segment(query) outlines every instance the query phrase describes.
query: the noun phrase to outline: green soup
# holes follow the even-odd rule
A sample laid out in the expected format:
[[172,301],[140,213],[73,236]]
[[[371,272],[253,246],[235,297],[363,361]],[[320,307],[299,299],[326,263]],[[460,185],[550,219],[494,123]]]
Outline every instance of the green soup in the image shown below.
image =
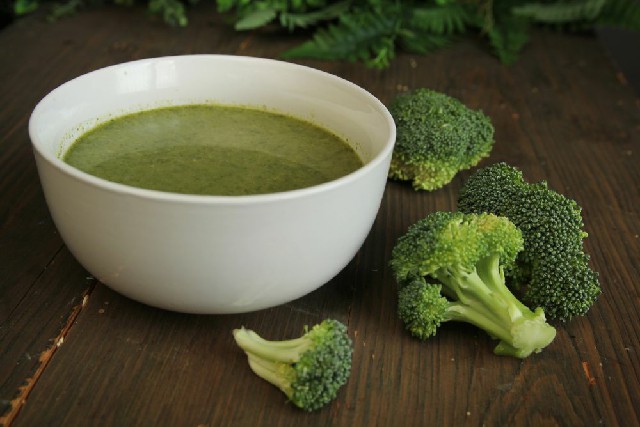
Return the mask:
[[147,110],[113,119],[85,133],[74,142],[63,156],[65,162],[87,173],[111,181],[142,188],[178,193],[212,195],[245,195],[287,191],[311,186],[330,181],[350,173],[362,166],[362,161],[347,143],[332,133],[308,122],[284,115],[257,109],[211,105],[188,105]]

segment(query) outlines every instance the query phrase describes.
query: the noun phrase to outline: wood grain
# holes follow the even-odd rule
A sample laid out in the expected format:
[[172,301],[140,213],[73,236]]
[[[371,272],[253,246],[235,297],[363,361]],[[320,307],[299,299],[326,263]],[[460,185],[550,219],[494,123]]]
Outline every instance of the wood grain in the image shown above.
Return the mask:
[[[546,180],[551,187],[577,200],[583,208],[592,265],[600,274],[604,294],[586,316],[558,325],[558,338],[541,353],[522,361],[493,355],[491,338],[469,325],[448,324],[429,342],[419,342],[405,333],[396,313],[396,286],[387,264],[395,241],[413,223],[431,211],[455,209],[458,190],[471,171],[461,172],[448,187],[432,192],[416,192],[404,183],[389,182],[375,224],[357,256],[338,276],[313,293],[280,307],[242,315],[196,316],[157,310],[124,298],[94,280],[77,264],[57,235],[40,189],[27,134],[28,117],[36,102],[57,85],[92,69],[134,59],[173,54],[218,53],[273,57],[305,37],[270,31],[237,34],[206,4],[193,8],[189,27],[173,30],[135,10],[110,7],[87,11],[54,24],[45,23],[40,13],[19,21],[0,32],[0,195],[0,415],[7,426],[57,425],[286,426],[294,425],[341,426],[495,425],[540,426],[640,425],[640,300],[638,288],[640,244],[640,103],[623,83],[594,38],[537,31],[518,63],[507,68],[487,53],[482,40],[468,39],[428,56],[398,55],[388,70],[370,70],[359,64],[305,60],[297,62],[332,72],[366,88],[385,103],[408,88],[427,87],[453,95],[490,115],[497,131],[493,154],[482,165],[504,160],[520,168],[530,181]],[[245,325],[274,340],[298,336],[304,327],[331,316],[348,324],[355,350],[352,377],[332,404],[312,415],[294,408],[277,389],[254,376],[232,338],[231,329]],[[24,386],[30,386],[26,401],[15,402]],[[41,354],[49,355],[43,368]]]

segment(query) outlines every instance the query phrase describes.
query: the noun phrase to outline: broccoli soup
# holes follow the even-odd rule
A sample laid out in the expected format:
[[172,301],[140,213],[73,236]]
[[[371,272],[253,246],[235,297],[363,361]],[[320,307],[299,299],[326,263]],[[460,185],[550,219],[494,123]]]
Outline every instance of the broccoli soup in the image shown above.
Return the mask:
[[362,161],[347,143],[332,133],[308,122],[284,115],[258,109],[211,105],[188,105],[147,110],[107,121],[79,137],[62,157],[65,162],[89,174],[111,181],[142,188],[178,193],[212,195],[245,195],[287,191],[311,186],[330,181],[350,173],[362,166]]

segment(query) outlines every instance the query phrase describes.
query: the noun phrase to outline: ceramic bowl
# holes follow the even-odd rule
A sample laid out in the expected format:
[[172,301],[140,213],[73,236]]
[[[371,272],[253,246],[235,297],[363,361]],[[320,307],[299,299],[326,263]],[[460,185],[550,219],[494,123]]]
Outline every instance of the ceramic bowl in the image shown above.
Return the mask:
[[[29,130],[43,191],[55,225],[69,250],[89,273],[114,290],[130,298],[155,307],[182,312],[212,314],[247,312],[272,307],[299,298],[328,282],[350,262],[368,234],[379,209],[395,139],[395,125],[386,107],[367,91],[339,77],[309,67],[268,59],[218,55],[188,55],[147,59],[107,67],[82,75],[53,90],[38,103],[31,116]],[[115,116],[160,106],[202,103],[261,106],[313,122],[347,139],[365,163],[361,168],[346,176],[324,184],[293,191],[249,196],[208,196],[179,194],[147,190],[110,182],[79,171],[60,160],[66,149],[81,133]]]

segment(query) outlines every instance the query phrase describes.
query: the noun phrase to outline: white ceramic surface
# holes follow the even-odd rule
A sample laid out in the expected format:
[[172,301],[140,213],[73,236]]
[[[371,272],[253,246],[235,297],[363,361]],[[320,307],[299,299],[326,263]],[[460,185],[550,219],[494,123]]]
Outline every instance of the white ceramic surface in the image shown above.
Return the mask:
[[[370,230],[382,199],[395,137],[395,125],[385,106],[363,89],[341,78],[307,67],[268,59],[215,55],[193,55],[148,59],[112,66],[83,75],[55,89],[37,105],[31,117],[29,129],[42,186],[53,220],[70,251],[92,275],[119,293],[152,306],[189,313],[238,313],[271,307],[296,299],[326,283],[344,268],[359,249]],[[354,173],[319,186],[275,194],[235,197],[184,195],[146,190],[113,183],[80,172],[61,161],[59,157],[80,133],[111,117],[156,106],[204,102],[262,106],[316,122],[349,140],[366,164]]]

